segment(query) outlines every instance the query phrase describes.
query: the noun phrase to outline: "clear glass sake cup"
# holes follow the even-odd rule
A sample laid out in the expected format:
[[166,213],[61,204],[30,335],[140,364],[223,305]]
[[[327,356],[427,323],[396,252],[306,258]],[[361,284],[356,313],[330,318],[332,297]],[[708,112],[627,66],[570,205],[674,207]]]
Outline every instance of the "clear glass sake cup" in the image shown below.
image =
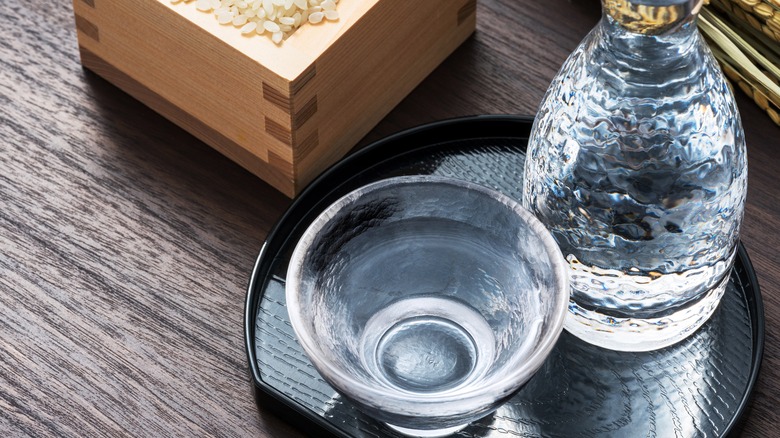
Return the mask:
[[359,409],[401,433],[414,436],[444,436],[492,412],[521,388],[541,366],[561,334],[569,300],[567,266],[553,238],[536,218],[515,201],[491,189],[456,179],[428,176],[402,176],[379,181],[354,190],[325,209],[306,230],[294,250],[287,274],[286,298],[291,324],[305,353],[324,380]]

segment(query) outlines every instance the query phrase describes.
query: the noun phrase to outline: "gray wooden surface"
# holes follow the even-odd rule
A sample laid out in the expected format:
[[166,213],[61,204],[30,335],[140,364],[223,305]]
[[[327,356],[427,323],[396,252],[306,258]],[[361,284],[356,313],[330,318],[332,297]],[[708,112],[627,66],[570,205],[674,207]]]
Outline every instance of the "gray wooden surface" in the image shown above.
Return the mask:
[[[248,277],[265,235],[291,201],[196,139],[80,66],[70,2],[7,0],[0,5],[0,436],[299,436],[290,425],[257,408],[253,400],[243,344],[243,305]],[[599,18],[597,0],[479,0],[477,32],[363,140],[361,145],[410,126],[457,116],[477,114],[532,114],[559,65]],[[764,365],[743,436],[773,436],[780,419],[780,344],[777,331],[780,324],[780,175],[780,130],[743,95],[738,96],[749,144],[750,186],[743,238],[759,277],[766,309],[767,338]]]

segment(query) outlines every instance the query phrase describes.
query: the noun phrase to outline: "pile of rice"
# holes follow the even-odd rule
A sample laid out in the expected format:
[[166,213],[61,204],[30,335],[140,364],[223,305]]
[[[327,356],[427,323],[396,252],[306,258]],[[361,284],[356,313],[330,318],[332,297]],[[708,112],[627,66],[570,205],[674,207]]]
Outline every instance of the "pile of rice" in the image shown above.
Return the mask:
[[247,36],[267,34],[278,45],[304,23],[316,24],[326,21],[335,21],[339,19],[338,13],[336,9],[338,0],[170,0],[175,4],[184,2],[189,3],[195,1],[197,9],[204,12],[213,12],[219,23],[225,25],[232,25],[239,29],[242,34]]

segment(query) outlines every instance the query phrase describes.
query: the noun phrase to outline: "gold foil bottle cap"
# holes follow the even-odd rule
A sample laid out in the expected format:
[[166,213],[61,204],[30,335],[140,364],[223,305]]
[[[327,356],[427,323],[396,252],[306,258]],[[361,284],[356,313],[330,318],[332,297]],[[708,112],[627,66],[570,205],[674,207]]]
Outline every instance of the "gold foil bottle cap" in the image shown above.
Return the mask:
[[604,11],[622,27],[632,32],[650,35],[657,35],[667,33],[683,24],[694,20],[703,4],[709,3],[709,0],[602,0]]

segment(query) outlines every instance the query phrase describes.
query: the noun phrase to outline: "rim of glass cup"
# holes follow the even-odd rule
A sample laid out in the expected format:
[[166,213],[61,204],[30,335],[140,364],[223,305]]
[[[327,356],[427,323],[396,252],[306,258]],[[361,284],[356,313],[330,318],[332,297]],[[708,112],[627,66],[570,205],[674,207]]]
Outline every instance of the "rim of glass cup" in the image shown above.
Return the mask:
[[328,355],[317,354],[322,350],[314,339],[305,331],[298,295],[291,292],[297,289],[305,252],[322,228],[340,208],[371,192],[402,184],[429,183],[447,184],[480,192],[512,209],[542,241],[544,251],[550,258],[558,303],[551,315],[550,329],[543,334],[544,338],[534,352],[511,373],[496,381],[461,392],[454,399],[451,392],[417,394],[401,391],[393,391],[383,387],[366,384],[327,362],[311,363],[335,388],[349,397],[367,405],[390,411],[402,411],[410,402],[419,405],[436,405],[436,411],[448,411],[447,405],[463,406],[467,401],[485,399],[482,403],[488,403],[510,395],[538,370],[546,359],[562,333],[569,302],[568,272],[565,261],[555,240],[541,222],[517,201],[493,189],[477,184],[451,177],[424,175],[407,175],[383,179],[363,186],[343,196],[324,209],[306,229],[295,247],[289,263],[285,289],[287,306],[291,324],[299,342],[307,355],[321,357]]

